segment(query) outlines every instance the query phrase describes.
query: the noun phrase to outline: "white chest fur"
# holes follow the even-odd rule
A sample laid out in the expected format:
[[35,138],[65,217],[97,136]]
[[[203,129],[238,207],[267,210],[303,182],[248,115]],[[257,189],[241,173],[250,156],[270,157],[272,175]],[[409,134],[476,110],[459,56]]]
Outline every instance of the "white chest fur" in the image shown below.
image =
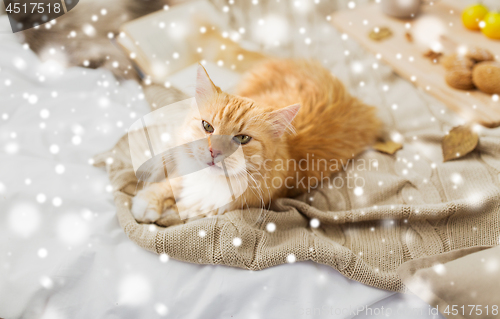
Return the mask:
[[232,190],[225,177],[226,176],[218,176],[208,171],[212,168],[207,168],[207,169],[187,175],[182,177],[182,189],[179,195],[178,204],[179,214],[183,210],[189,210],[189,215],[205,214],[216,209],[220,213],[224,212],[229,207],[231,202],[233,201]]

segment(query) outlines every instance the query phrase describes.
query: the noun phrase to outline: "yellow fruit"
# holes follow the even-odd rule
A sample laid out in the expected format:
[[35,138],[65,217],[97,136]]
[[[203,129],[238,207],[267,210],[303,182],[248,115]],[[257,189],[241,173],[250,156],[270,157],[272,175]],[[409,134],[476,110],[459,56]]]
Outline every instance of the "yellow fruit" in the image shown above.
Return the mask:
[[485,16],[481,22],[481,30],[483,34],[492,39],[500,39],[500,13],[496,12],[490,12]]
[[480,30],[479,22],[487,15],[488,11],[489,11],[487,7],[481,4],[476,4],[471,6],[470,6],[465,9],[462,14],[462,20],[465,27],[471,30]]

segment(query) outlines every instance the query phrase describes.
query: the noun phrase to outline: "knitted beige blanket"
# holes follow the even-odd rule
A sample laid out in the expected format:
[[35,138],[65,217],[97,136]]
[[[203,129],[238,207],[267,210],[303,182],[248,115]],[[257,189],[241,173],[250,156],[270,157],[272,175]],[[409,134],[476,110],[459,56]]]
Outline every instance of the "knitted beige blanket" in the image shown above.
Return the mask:
[[[95,158],[95,166],[106,166],[113,188],[119,223],[131,240],[149,251],[192,263],[225,265],[254,270],[258,270],[285,263],[309,260],[331,266],[347,277],[371,286],[394,291],[407,290],[396,270],[405,262],[419,258],[433,256],[454,250],[464,250],[470,247],[491,247],[499,244],[500,226],[500,129],[478,128],[480,139],[477,150],[461,159],[443,163],[441,149],[441,139],[458,120],[441,106],[423,105],[409,105],[406,109],[402,107],[391,113],[395,123],[391,130],[394,137],[404,140],[404,148],[392,156],[369,149],[356,158],[354,162],[322,188],[294,199],[283,198],[273,203],[270,210],[253,209],[233,211],[220,216],[183,222],[171,217],[159,220],[156,225],[138,224],[130,213],[131,199],[139,185],[132,168],[127,137],[123,137],[113,149]],[[388,116],[389,107],[380,111]]]

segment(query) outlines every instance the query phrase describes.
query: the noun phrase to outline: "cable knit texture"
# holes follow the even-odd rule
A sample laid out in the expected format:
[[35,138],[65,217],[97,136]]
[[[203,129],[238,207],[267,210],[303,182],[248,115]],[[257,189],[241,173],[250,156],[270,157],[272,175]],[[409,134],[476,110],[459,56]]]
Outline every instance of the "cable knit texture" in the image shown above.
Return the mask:
[[[442,163],[441,139],[452,126],[462,121],[437,102],[417,103],[422,97],[407,83],[393,76],[394,95],[406,92],[407,102],[396,110],[390,106],[377,106],[390,132],[398,132],[405,141],[403,149],[391,156],[369,149],[355,159],[353,166],[335,176],[334,185],[325,184],[322,188],[294,199],[283,198],[274,202],[270,210],[253,209],[233,211],[221,216],[184,222],[171,216],[159,220],[156,225],[138,224],[130,213],[131,200],[139,185],[132,168],[127,137],[123,137],[113,149],[96,157],[95,166],[106,166],[113,188],[119,223],[131,240],[147,250],[159,254],[165,253],[178,260],[203,264],[219,264],[254,270],[258,270],[292,261],[310,260],[331,266],[347,277],[371,286],[394,291],[407,291],[396,270],[407,261],[473,247],[491,247],[499,244],[500,226],[500,129],[481,128],[479,146],[474,152],[458,160]],[[265,228],[270,223],[275,223],[276,231],[270,232]],[[320,222],[317,228],[311,227],[310,221],[315,218]],[[361,190],[353,188],[353,182],[357,176]],[[241,245],[235,246],[232,240],[237,237],[241,239]],[[361,161],[372,164],[361,168]],[[160,96],[155,90],[146,89]]]

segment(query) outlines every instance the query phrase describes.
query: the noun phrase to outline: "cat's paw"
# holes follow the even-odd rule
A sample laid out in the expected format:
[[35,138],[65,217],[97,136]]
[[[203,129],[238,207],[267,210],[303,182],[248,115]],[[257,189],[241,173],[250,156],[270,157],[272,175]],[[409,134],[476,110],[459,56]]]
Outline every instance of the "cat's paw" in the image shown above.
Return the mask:
[[131,211],[135,219],[139,222],[149,223],[153,223],[160,218],[161,214],[154,205],[150,205],[150,202],[146,199],[139,196],[139,194],[133,198],[132,207]]
[[154,223],[160,218],[165,211],[175,205],[175,202],[172,198],[170,189],[158,184],[153,184],[137,193],[137,195],[133,198],[131,211],[137,221],[147,223]]

